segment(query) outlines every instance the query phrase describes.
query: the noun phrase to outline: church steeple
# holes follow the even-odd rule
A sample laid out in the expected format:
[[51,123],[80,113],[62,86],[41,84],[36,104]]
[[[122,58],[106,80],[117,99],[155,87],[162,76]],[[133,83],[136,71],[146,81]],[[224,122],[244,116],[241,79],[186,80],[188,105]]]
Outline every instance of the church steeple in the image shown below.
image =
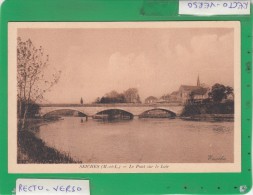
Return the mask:
[[197,81],[197,85],[199,88],[201,84],[200,83],[199,75],[198,76]]

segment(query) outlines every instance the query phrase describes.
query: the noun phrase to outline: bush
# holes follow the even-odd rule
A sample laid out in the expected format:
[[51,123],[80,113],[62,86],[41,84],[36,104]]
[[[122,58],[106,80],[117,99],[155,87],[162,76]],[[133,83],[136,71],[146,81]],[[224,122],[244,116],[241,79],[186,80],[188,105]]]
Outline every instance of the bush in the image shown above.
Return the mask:
[[233,101],[229,101],[229,102],[222,103],[218,103],[200,104],[186,104],[183,111],[181,115],[184,116],[188,116],[204,114],[234,114],[234,103]]

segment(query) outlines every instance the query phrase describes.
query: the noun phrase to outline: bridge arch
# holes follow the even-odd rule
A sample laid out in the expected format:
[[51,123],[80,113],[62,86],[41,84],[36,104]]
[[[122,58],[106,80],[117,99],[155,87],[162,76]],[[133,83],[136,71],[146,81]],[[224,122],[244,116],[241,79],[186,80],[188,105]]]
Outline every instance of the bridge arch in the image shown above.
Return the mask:
[[[109,109],[105,109],[98,112],[92,117],[95,119],[100,119],[101,117],[101,116],[105,115],[109,120],[111,119],[132,119],[134,118],[134,114],[123,109],[115,108],[111,108]],[[118,115],[118,118],[117,117]]]
[[[174,112],[168,109],[160,108],[154,108],[147,110],[143,112],[139,115],[139,118],[175,118],[177,114]],[[165,113],[153,113],[155,112],[158,111],[158,112],[160,111]]]
[[45,113],[43,113],[42,117],[46,117],[47,116],[54,113],[54,112],[67,111],[72,111],[80,113],[85,116],[81,116],[83,117],[88,117],[88,114],[84,112],[77,109],[69,108],[59,108],[61,109],[57,109],[51,110]]

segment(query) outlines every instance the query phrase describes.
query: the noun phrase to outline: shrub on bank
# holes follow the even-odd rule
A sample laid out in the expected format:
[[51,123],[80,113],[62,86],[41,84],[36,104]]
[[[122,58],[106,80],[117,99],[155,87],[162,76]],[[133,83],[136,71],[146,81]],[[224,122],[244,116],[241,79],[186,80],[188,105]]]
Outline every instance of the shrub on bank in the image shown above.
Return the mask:
[[213,114],[234,114],[234,102],[230,101],[232,102],[219,103],[215,103],[201,104],[186,104],[182,113],[181,116],[192,116],[196,115]]
[[46,146],[44,142],[40,139],[35,136],[31,131],[18,131],[18,163],[23,164],[27,163],[46,164],[50,164],[71,163],[79,163],[81,162],[77,162],[70,157],[69,155],[63,154],[53,148]]

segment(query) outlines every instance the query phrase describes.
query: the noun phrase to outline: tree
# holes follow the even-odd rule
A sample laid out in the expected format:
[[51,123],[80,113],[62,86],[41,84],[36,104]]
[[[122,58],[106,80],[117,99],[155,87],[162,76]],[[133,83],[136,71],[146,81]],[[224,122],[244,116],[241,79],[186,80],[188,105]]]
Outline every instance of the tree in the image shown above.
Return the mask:
[[80,104],[83,105],[83,100],[81,96]]
[[[40,106],[34,102],[32,101],[31,101],[28,106],[27,116],[28,118],[32,118],[37,117],[35,116],[39,114]],[[25,103],[22,103],[21,106],[21,116],[24,116],[25,110]]]
[[111,98],[117,98],[120,94],[116,91],[114,90],[106,94],[106,97]]
[[94,102],[95,103],[100,103],[100,97],[97,97]]
[[95,102],[100,103],[133,103],[141,103],[139,93],[138,95],[138,90],[135,88],[131,88],[122,93],[118,93],[118,92],[114,90],[108,93],[104,96],[100,98],[97,98]]
[[[22,130],[24,127],[26,122],[27,116],[31,102],[37,103],[37,102],[42,100],[45,93],[51,89],[58,81],[60,77],[60,71],[55,73],[51,75],[44,74],[46,69],[49,64],[49,55],[45,55],[44,50],[41,45],[38,49],[33,45],[32,40],[28,39],[27,41],[22,41],[20,37],[18,37],[17,44],[17,72],[18,104],[19,105],[18,112],[18,116],[20,120],[22,117]],[[22,106],[24,110],[24,113],[22,113]]]
[[209,94],[210,98],[215,102],[220,102],[224,99],[226,99],[228,95],[233,94],[233,88],[228,86],[226,88],[224,85],[216,83],[216,84],[212,86],[212,89],[210,93]]
[[138,89],[134,88],[130,88],[124,92],[124,95],[127,103],[141,103],[139,94],[138,93]]
[[124,95],[125,94],[119,93],[118,92],[114,90],[108,93],[100,99],[98,97],[97,102],[100,103],[125,103],[126,101]]

